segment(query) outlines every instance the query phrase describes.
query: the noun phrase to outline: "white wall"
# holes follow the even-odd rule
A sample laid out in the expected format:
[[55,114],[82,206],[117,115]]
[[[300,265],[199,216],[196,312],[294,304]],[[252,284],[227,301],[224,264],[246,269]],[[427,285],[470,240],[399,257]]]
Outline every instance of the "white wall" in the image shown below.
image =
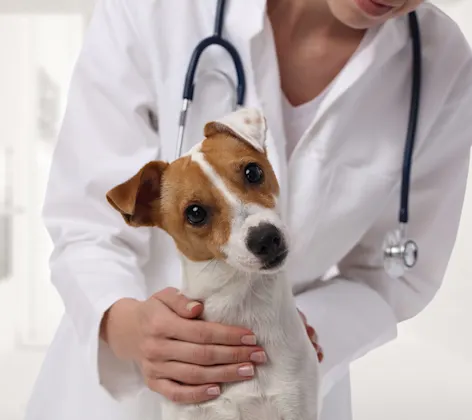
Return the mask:
[[[0,23],[0,53],[4,53],[3,57],[10,57],[19,67],[13,66],[7,60],[0,67],[0,90],[4,98],[8,98],[12,101],[0,100],[0,116],[21,115],[22,109],[25,105],[24,101],[28,96],[28,86],[24,84],[17,86],[10,82],[17,76],[26,80],[25,74],[30,66],[26,58],[21,53],[27,33],[22,30],[21,24],[17,26],[17,32],[10,22],[6,22],[2,19]],[[6,279],[0,285],[0,350],[13,350],[16,327],[16,317],[11,317],[15,310],[15,298],[17,294],[17,284],[11,280]],[[28,137],[28,128],[24,126],[18,121],[11,118],[0,118],[0,154],[3,147],[13,144],[23,138]],[[10,43],[13,34],[16,43]]]
[[[63,112],[71,70],[82,41],[84,18],[82,14],[72,11],[62,14],[39,14],[35,11],[18,14],[4,13],[0,2],[0,155],[6,143],[13,147],[14,157],[13,174],[14,196],[13,277],[0,282],[0,420],[20,420],[30,390],[44,355],[44,348],[51,340],[63,309],[61,301],[49,278],[48,260],[51,249],[50,241],[45,231],[40,215],[53,144],[45,141],[39,128],[39,121],[55,117],[57,121],[53,128],[52,139]],[[39,82],[38,78],[42,69],[55,81],[52,85]],[[41,98],[51,97],[53,108],[44,106]]]

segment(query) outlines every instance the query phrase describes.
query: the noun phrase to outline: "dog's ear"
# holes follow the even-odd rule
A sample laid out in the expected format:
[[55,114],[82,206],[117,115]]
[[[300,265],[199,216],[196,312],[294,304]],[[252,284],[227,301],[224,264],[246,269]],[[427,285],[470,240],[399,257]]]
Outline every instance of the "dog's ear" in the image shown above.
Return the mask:
[[160,226],[159,205],[159,201],[161,193],[161,180],[163,172],[167,168],[168,163],[160,161],[152,161],[147,164],[135,175],[125,182],[111,189],[106,195],[106,197],[111,206],[120,213],[127,224],[134,227],[145,226]]
[[264,153],[265,149],[266,133],[267,129],[266,120],[261,111],[255,108],[242,108],[233,112],[218,120],[207,123],[204,128],[204,134],[206,138],[217,133],[228,133],[246,142],[260,152]]

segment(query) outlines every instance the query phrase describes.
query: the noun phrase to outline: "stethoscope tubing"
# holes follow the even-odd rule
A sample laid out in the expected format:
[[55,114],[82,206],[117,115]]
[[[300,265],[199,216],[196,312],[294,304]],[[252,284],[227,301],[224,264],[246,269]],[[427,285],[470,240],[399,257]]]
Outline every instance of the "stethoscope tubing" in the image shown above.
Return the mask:
[[401,197],[399,217],[399,223],[404,225],[408,223],[409,219],[409,202],[410,182],[413,156],[416,137],[419,114],[421,95],[422,67],[422,58],[421,37],[417,15],[415,12],[411,12],[408,17],[412,44],[413,66],[412,73],[411,101],[406,140],[404,150],[404,154],[402,170],[401,193]]

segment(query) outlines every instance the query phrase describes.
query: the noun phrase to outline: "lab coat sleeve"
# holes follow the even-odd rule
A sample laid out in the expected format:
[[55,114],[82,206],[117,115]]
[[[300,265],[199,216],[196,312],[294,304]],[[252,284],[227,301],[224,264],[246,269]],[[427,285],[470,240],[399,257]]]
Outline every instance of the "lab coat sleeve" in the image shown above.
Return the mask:
[[326,395],[338,381],[348,373],[350,363],[378,347],[396,338],[398,323],[413,317],[427,306],[440,288],[455,241],[461,214],[469,166],[469,153],[472,140],[472,121],[470,117],[472,106],[472,65],[470,59],[422,143],[418,146],[413,168],[410,195],[410,219],[408,236],[416,240],[420,250],[417,266],[396,281],[384,273],[382,257],[384,235],[395,226],[394,222],[397,216],[399,193],[398,188],[386,208],[388,212],[376,220],[360,241],[338,264],[338,275],[327,281],[318,281],[315,287],[296,296],[298,307],[305,313],[310,324],[317,330],[320,343],[324,350],[325,359],[321,366],[323,377],[322,394]]
[[52,280],[64,303],[66,316],[71,320],[80,343],[85,360],[97,384],[101,384],[115,399],[137,391],[144,385],[136,365],[118,360],[99,338],[99,328],[103,314],[113,303],[122,298],[146,299],[147,293],[141,268],[148,258],[150,234],[148,228],[130,229],[106,201],[106,191],[134,175],[140,167],[157,156],[159,139],[149,123],[148,110],[156,111],[149,64],[128,12],[121,0],[103,0],[98,2],[72,76],[66,110],[53,159],[43,212],[45,224],[54,244],[54,249],[50,263]]

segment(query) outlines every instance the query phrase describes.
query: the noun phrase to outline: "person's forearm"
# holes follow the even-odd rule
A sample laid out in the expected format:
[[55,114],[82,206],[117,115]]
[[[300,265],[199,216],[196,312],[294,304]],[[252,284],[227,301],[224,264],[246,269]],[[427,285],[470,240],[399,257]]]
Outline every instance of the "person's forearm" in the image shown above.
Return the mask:
[[137,333],[137,309],[140,303],[137,299],[123,298],[114,303],[104,314],[100,327],[100,338],[107,343],[110,348],[117,357],[122,360],[134,360],[135,352],[134,346],[136,342],[135,337]]

